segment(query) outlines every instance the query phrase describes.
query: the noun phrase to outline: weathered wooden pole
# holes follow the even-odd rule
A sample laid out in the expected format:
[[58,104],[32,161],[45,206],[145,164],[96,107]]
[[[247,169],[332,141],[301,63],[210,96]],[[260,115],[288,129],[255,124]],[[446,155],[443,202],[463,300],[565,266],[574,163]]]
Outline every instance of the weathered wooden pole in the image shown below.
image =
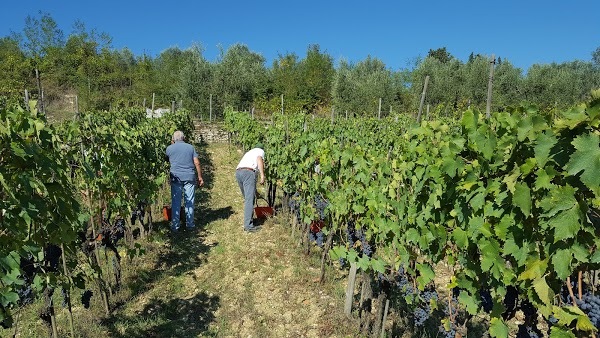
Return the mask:
[[417,118],[417,122],[420,123],[421,121],[421,117],[424,103],[427,89],[428,84],[429,80],[429,75],[427,75],[425,79],[423,90],[422,92],[420,104]]
[[490,69],[488,85],[487,99],[486,110],[486,117],[489,119],[491,116],[491,110],[492,90],[494,72],[495,60],[495,56],[496,55],[492,54],[490,64]]
[[379,98],[378,114],[378,118],[381,119],[381,112],[382,98]]

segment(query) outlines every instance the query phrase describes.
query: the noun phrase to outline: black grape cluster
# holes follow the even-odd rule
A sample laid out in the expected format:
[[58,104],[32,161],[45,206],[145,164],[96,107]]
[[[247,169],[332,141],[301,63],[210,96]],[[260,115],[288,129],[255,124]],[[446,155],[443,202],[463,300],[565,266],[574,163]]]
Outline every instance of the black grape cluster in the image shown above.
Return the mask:
[[288,206],[290,210],[290,214],[291,213],[296,217],[297,223],[297,224],[301,224],[300,207],[300,196],[299,192],[295,192],[289,199],[288,202]]
[[491,313],[491,312],[493,308],[493,300],[490,292],[489,289],[485,289],[481,288],[479,291],[479,294],[481,302],[482,307],[486,313]]
[[534,326],[526,324],[520,324],[518,327],[518,331],[516,337],[517,338],[539,338],[543,336],[541,332]]
[[90,302],[92,295],[93,297],[93,292],[90,290],[86,290],[82,293],[81,300],[81,304],[85,307],[83,308],[89,309],[90,307]]
[[126,224],[124,218],[120,218],[116,220],[114,225],[111,230],[110,235],[111,240],[113,243],[117,243],[120,239],[124,238]]
[[506,295],[503,301],[503,303],[505,310],[502,316],[505,320],[507,320],[514,317],[518,308],[519,293],[517,288],[513,286],[508,286]]
[[24,285],[16,290],[19,297],[19,305],[27,305],[32,303],[34,299],[34,295],[32,285],[37,270],[35,266],[34,258],[31,254],[27,258],[23,257],[20,258],[20,268],[24,281]]
[[141,224],[145,215],[145,212],[146,204],[144,201],[140,201],[132,214],[131,219],[131,224],[134,225],[137,219],[138,220],[139,220]]
[[423,326],[426,320],[429,319],[431,312],[432,314],[431,302],[437,302],[438,298],[437,292],[432,287],[420,293],[421,302],[419,306],[416,307],[414,311],[415,321],[415,326]]
[[373,249],[366,239],[365,231],[361,230],[356,230],[356,235],[361,244],[362,254],[368,257],[372,257],[373,253]]
[[361,229],[356,230],[355,221],[351,220],[347,222],[346,234],[348,243],[353,248],[357,241],[360,241],[361,251],[363,255],[368,257],[372,257],[374,251],[372,247],[369,243],[366,238],[366,232]]
[[577,300],[577,304],[582,311],[588,316],[590,320],[596,328],[600,328],[600,296],[593,294],[587,290],[587,292],[583,294],[581,300]]
[[309,231],[309,239],[311,242],[315,242],[319,247],[323,247],[324,241],[324,235],[322,231],[315,233],[313,231]]
[[317,212],[319,216],[319,220],[324,220],[325,218],[325,210],[328,206],[329,202],[320,195],[315,196],[315,206],[317,210]]
[[58,271],[59,262],[62,252],[61,248],[54,244],[50,244],[45,247],[44,252],[44,260],[45,266],[50,272],[54,272]]
[[517,334],[516,338],[539,338],[543,336],[542,332],[536,327],[537,323],[537,312],[535,308],[532,303],[527,300],[523,300],[520,305],[520,307],[524,315],[525,321],[524,323],[519,325]]

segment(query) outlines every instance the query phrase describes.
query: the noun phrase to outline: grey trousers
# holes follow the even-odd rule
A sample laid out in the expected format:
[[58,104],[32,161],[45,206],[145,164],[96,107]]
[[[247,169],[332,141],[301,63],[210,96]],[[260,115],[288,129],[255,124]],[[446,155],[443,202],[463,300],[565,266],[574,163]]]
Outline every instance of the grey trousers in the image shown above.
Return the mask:
[[249,170],[241,169],[236,171],[236,179],[240,188],[242,195],[244,199],[244,221],[243,226],[246,231],[254,227],[253,218],[256,185],[257,179],[257,172]]

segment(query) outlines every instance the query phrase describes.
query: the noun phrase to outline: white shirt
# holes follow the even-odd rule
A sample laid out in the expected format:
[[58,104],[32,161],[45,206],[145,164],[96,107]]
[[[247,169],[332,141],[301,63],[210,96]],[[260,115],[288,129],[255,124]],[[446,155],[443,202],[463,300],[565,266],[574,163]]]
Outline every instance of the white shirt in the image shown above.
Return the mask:
[[236,169],[244,167],[247,168],[251,168],[255,170],[255,171],[258,170],[258,163],[257,158],[262,156],[263,160],[265,155],[264,150],[263,150],[259,148],[253,148],[244,154],[244,155],[236,168]]

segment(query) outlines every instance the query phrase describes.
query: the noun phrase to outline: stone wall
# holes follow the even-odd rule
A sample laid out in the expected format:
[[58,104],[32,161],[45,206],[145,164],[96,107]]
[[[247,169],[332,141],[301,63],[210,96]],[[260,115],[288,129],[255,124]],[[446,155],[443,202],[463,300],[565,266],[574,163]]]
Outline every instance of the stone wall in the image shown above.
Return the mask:
[[195,129],[194,134],[194,138],[196,142],[205,142],[210,143],[225,142],[229,142],[229,137],[228,132],[224,130],[222,124],[218,123],[209,123],[197,121],[194,121],[194,125]]

